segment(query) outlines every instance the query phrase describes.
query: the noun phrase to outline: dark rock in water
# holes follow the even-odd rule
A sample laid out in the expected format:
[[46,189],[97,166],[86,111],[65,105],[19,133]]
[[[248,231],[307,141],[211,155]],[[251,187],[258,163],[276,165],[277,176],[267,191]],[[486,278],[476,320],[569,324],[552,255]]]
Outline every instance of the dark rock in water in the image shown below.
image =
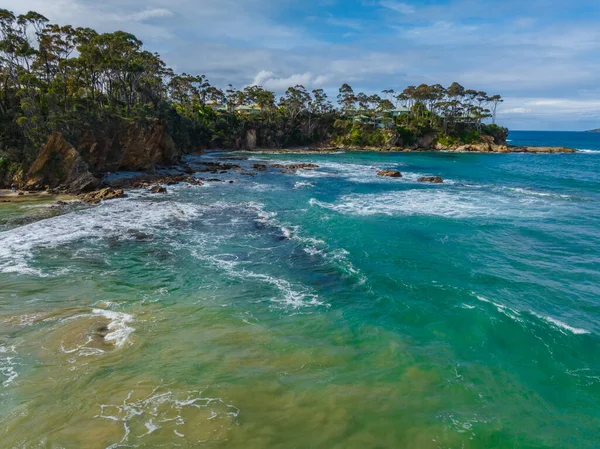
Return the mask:
[[273,164],[272,163],[271,168],[280,168],[288,170],[299,170],[297,169],[311,170],[319,167],[318,165],[309,163],[300,163],[298,164],[291,164],[287,165],[279,164]]
[[167,193],[167,189],[164,187],[159,185],[155,185],[150,189],[150,193],[157,194],[165,194]]
[[438,176],[433,176],[435,177],[422,177],[418,179],[418,182],[439,183],[443,183],[444,182],[442,178]]
[[152,234],[148,234],[138,230],[132,229],[133,230],[128,230],[127,233],[136,240],[141,241],[154,239],[153,238]]
[[108,327],[109,326],[104,325],[96,329],[96,334],[101,337],[103,338],[107,336],[110,331]]
[[385,177],[400,178],[403,176],[402,175],[399,171],[389,170],[381,170],[383,171],[379,171],[377,175],[380,177]]
[[210,179],[205,180],[208,182],[223,182],[222,180],[214,178]]
[[267,166],[263,164],[253,164],[253,168],[258,171],[265,171],[267,170]]
[[89,204],[97,204],[102,201],[120,198],[122,198],[126,196],[123,189],[104,188],[100,190],[89,193],[81,196],[81,199],[85,202]]
[[230,180],[229,183],[232,184],[236,181],[233,180]]

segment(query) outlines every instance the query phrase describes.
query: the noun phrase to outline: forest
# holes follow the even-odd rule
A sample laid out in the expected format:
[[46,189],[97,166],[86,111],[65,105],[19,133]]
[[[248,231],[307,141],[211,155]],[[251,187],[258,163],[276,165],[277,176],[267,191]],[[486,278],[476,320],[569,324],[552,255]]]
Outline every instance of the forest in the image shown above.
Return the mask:
[[447,144],[476,142],[483,133],[502,139],[506,130],[495,125],[497,109],[503,100],[500,96],[465,88],[458,83],[445,87],[438,84],[411,86],[397,92],[389,88],[378,94],[357,93],[347,83],[341,87],[336,99],[330,100],[323,89],[308,90],[303,86],[292,86],[280,97],[260,86],[250,85],[237,89],[232,85],[222,88],[212,85],[205,75],[178,74],[168,67],[158,54],[146,50],[140,40],[126,32],[98,33],[94,29],[52,24],[41,14],[33,12],[18,16],[7,10],[0,10],[0,164],[15,163],[25,167],[31,164],[51,133],[58,131],[73,142],[91,129],[111,129],[107,124],[123,122],[149,123],[158,121],[164,124],[175,144],[184,153],[210,148],[234,148],[242,145],[248,129],[256,132],[256,146],[272,148],[326,144],[357,146],[411,146],[425,135],[434,135],[437,140]]

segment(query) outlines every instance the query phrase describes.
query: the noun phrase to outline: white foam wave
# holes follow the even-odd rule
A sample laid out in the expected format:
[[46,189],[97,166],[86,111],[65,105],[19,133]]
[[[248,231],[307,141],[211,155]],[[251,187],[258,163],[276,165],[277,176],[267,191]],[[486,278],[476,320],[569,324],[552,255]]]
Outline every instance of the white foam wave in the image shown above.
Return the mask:
[[128,340],[129,336],[133,333],[135,329],[129,326],[134,320],[133,316],[125,313],[99,309],[94,309],[93,313],[107,318],[110,322],[108,326],[109,332],[104,338],[105,341],[114,342],[114,345],[118,348],[122,347]]
[[562,331],[567,331],[572,333],[576,335],[590,334],[591,332],[585,329],[573,327],[559,320],[552,317],[538,314],[532,311],[529,312],[536,317],[545,321],[557,327]]
[[16,359],[16,350],[14,346],[6,346],[0,345],[0,380],[2,380],[2,386],[7,387],[14,382],[19,375],[16,369],[17,364]]
[[176,221],[187,221],[198,215],[200,208],[187,204],[168,201],[158,202],[130,199],[103,203],[99,206],[90,209],[77,211],[29,224],[0,233],[0,272],[28,274],[42,276],[49,275],[29,266],[36,250],[65,246],[77,241],[94,241],[111,237],[130,239],[135,238],[135,232],[147,231],[152,232],[161,224]]
[[520,317],[520,313],[516,310],[502,304],[494,302],[482,296],[476,295],[477,299],[484,302],[491,304],[497,308],[497,311],[514,320],[522,323],[522,319]]
[[[103,317],[109,321],[107,328],[109,332],[104,337],[104,341],[112,344],[117,348],[122,348],[125,344],[129,342],[129,337],[136,330],[129,325],[134,322],[134,316],[126,313],[102,309],[93,309],[91,313],[81,314],[75,315],[61,320],[61,322],[65,322],[83,318]],[[74,348],[67,348],[61,347],[61,351],[67,354],[75,353],[84,356],[101,354],[105,352],[97,348],[91,348],[86,346],[94,340],[90,336],[86,342]]]
[[314,187],[314,184],[310,182],[296,182],[294,186],[294,189],[298,189]]
[[297,284],[293,284],[289,281],[266,274],[253,272],[243,267],[241,262],[236,261],[235,256],[224,254],[217,256],[199,254],[198,252],[193,251],[193,255],[199,259],[207,261],[219,268],[231,277],[243,280],[253,280],[273,286],[280,294],[271,298],[270,301],[294,308],[310,307],[323,305],[323,302],[319,301],[318,295],[310,291],[307,287]]
[[[175,435],[179,438],[186,439],[185,430],[188,420],[198,426],[201,419],[211,420],[222,419],[230,422],[239,415],[240,409],[218,397],[206,397],[202,391],[173,392],[166,386],[160,386],[153,389],[150,394],[139,399],[133,399],[135,391],[131,391],[121,404],[114,405],[108,404],[100,404],[100,414],[94,417],[112,421],[123,425],[123,435],[120,441],[106,448],[134,447],[146,436],[156,432],[161,433],[163,438]],[[192,445],[198,441],[187,441]],[[209,411],[210,416],[206,416]]]
[[584,149],[577,149],[577,152],[581,153],[592,154],[600,154],[600,150]]
[[506,187],[505,189],[512,192],[525,195],[530,195],[540,197],[552,198],[569,199],[573,199],[569,195],[565,195],[553,193],[535,191],[523,188],[514,188]]
[[479,191],[428,189],[411,190],[386,192],[375,194],[352,194],[343,196],[335,203],[326,203],[313,198],[309,201],[309,205],[321,207],[344,214],[365,216],[374,215],[385,215],[392,216],[405,215],[412,216],[416,215],[435,216],[458,219],[476,217],[510,217],[543,215],[547,211],[530,207],[536,204],[537,199],[524,197],[517,201],[513,198],[501,195]]

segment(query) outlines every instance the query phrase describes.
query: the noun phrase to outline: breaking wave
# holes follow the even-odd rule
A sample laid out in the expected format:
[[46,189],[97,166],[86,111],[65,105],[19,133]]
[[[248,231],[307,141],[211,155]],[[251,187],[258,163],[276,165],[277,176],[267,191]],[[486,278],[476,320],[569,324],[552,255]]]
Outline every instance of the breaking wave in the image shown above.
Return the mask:
[[123,239],[134,239],[143,231],[153,232],[163,224],[179,221],[187,221],[198,215],[200,208],[186,204],[168,201],[158,202],[143,200],[124,199],[111,201],[90,209],[78,211],[36,222],[0,233],[0,272],[47,276],[49,274],[29,266],[36,250],[54,248],[68,245],[78,241],[96,241],[112,237]]
[[324,208],[348,215],[355,215],[366,216],[378,214],[392,216],[412,216],[416,215],[435,216],[458,219],[476,217],[511,217],[518,216],[522,217],[543,215],[546,211],[542,208],[534,209],[528,206],[536,205],[539,200],[534,198],[523,198],[519,201],[502,195],[490,193],[484,194],[477,191],[455,191],[431,189],[419,189],[371,194],[352,194],[342,196],[338,202],[334,203],[323,202],[313,198],[309,201],[310,205]]

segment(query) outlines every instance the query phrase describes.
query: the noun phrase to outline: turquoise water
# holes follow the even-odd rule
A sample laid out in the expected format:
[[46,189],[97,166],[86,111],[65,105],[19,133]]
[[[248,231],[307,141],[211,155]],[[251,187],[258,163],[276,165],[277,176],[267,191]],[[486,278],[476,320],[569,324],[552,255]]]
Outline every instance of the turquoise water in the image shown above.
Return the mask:
[[[251,176],[233,171],[218,177],[236,182],[171,187],[165,197],[134,190],[129,197],[90,208],[78,207],[25,225],[14,217],[32,214],[31,209],[10,209],[0,227],[0,447],[36,448],[199,447],[248,448],[595,448],[600,439],[600,152],[560,155],[526,155],[344,153],[323,155],[211,154],[190,160],[194,163],[226,157],[251,157],[237,162],[247,168],[254,163],[313,162],[320,168],[286,175],[273,170]],[[447,183],[427,186],[416,182],[421,175],[441,175]],[[378,169],[402,170],[402,179],[377,178]],[[514,132],[512,140],[531,138]]]

